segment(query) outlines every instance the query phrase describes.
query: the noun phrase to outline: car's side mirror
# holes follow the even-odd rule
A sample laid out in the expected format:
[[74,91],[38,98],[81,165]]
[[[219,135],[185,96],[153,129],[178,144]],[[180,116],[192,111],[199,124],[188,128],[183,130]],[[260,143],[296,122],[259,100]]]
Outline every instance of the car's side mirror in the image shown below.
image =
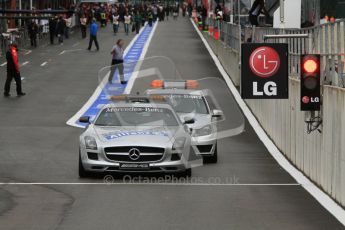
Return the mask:
[[79,120],[80,123],[90,123],[90,117],[88,116],[82,116],[84,117],[80,117]]
[[195,120],[194,119],[189,117],[185,117],[184,120],[184,124],[194,124],[195,122]]
[[218,110],[216,109],[212,111],[212,117],[220,118],[224,116],[222,115],[224,115],[222,110]]

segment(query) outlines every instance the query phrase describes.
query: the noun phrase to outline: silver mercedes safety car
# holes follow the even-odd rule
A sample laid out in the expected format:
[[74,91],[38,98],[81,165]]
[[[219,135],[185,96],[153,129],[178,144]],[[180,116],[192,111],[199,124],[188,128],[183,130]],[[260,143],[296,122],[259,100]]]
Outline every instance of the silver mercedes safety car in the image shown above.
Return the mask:
[[82,117],[78,120],[83,123],[88,123],[86,130],[80,137],[79,172],[80,177],[87,177],[93,172],[156,172],[177,173],[184,176],[191,176],[191,162],[193,149],[191,147],[191,139],[187,124],[194,122],[194,120],[187,120],[183,124],[169,104],[157,102],[152,103],[151,99],[143,97],[139,98],[119,96],[111,98],[116,102],[104,106],[92,122],[89,117]]
[[186,119],[195,121],[188,124],[188,125],[191,130],[192,142],[192,146],[196,154],[202,156],[205,163],[216,163],[218,159],[217,148],[217,120],[219,121],[223,116],[223,112],[217,109],[211,110],[209,103],[205,96],[204,91],[196,89],[198,84],[197,81],[192,80],[182,81],[170,81],[154,80],[151,84],[152,89],[147,90],[146,93],[149,95],[163,96],[166,100],[171,105],[182,121]]

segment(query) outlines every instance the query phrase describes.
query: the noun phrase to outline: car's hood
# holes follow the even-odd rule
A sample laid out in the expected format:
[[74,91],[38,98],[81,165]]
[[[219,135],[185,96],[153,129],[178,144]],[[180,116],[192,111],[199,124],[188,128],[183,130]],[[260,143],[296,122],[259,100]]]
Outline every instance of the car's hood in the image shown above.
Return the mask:
[[95,133],[98,137],[98,139],[106,145],[116,144],[117,145],[127,145],[148,146],[146,145],[153,146],[151,145],[158,146],[164,146],[168,143],[173,142],[175,135],[177,135],[181,127],[116,127],[118,128],[110,127],[98,127],[94,126]]
[[186,117],[191,118],[192,118],[196,121],[195,122],[194,124],[188,124],[188,127],[191,128],[195,129],[199,129],[211,123],[211,118],[212,118],[210,114],[205,114],[187,113],[178,113],[178,115],[181,121],[183,122]]

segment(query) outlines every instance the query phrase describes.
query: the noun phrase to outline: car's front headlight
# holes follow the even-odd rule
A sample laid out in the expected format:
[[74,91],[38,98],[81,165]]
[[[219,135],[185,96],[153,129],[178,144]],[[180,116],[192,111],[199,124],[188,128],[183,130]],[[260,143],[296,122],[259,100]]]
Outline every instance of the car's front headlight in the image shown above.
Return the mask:
[[204,136],[212,134],[213,130],[211,125],[207,125],[199,129],[194,129],[194,131],[193,136],[196,137],[200,136]]
[[175,150],[183,150],[186,140],[186,138],[184,137],[178,137],[180,138],[176,138],[175,142],[173,144],[172,149]]
[[84,137],[86,149],[97,150],[97,144],[95,138],[90,136],[86,136]]

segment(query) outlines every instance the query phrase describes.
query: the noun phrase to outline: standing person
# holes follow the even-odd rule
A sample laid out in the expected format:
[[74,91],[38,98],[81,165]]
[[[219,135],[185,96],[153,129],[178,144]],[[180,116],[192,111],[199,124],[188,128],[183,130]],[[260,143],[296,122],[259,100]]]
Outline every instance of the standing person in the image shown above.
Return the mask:
[[4,96],[9,98],[10,94],[10,86],[13,79],[15,80],[16,84],[17,97],[18,96],[23,96],[26,94],[22,92],[21,79],[19,66],[17,46],[15,44],[11,44],[9,47],[8,51],[6,52],[7,66],[7,78],[5,83],[4,92]]
[[116,35],[118,31],[119,23],[119,15],[116,11],[112,16],[113,28],[114,34]]
[[126,12],[124,18],[124,27],[126,35],[128,35],[129,31],[129,26],[131,22],[131,15],[128,14],[128,12]]
[[87,23],[87,17],[83,14],[80,19],[81,33],[83,39],[87,38],[86,37]]
[[137,11],[135,11],[134,14],[134,23],[136,34],[138,34],[139,33],[142,19],[141,14]]
[[186,15],[186,7],[184,3],[182,6],[182,14],[184,18]]
[[188,3],[188,7],[187,7],[189,19],[190,17],[191,19],[192,15],[193,8],[191,3]]
[[96,22],[96,19],[93,19],[91,24],[90,27],[90,39],[88,49],[90,52],[93,42],[95,42],[95,45],[97,49],[98,52],[99,48],[99,45],[97,39],[98,26]]
[[148,19],[148,23],[150,27],[152,27],[153,19],[153,15],[151,10],[149,8],[147,14]]
[[63,16],[60,16],[58,21],[57,24],[56,33],[58,38],[59,44],[63,45],[63,37],[65,29],[65,22],[62,17]]
[[65,29],[64,34],[66,39],[69,39],[70,30],[72,26],[72,18],[70,17],[65,16],[68,17],[64,19],[66,27],[65,25]]
[[170,11],[169,6],[166,6],[165,11],[165,13],[167,21],[169,20],[169,15]]
[[37,47],[37,38],[38,30],[39,30],[37,25],[35,21],[34,20],[29,24],[28,31],[29,35],[32,48],[33,47]]
[[101,8],[100,13],[100,17],[101,27],[106,27],[107,21],[106,12],[104,8]]
[[204,31],[206,26],[207,10],[207,8],[203,5],[202,4],[201,12],[200,12],[202,20],[202,30]]
[[270,17],[270,16],[267,10],[266,11],[264,0],[255,0],[252,6],[252,7],[249,12],[249,19],[252,26],[257,26],[259,25],[258,20],[258,16],[262,13],[263,13],[267,16],[265,17]]
[[50,18],[49,21],[49,28],[50,42],[52,46],[54,43],[54,39],[56,35],[57,19],[55,18]]
[[153,21],[156,22],[158,14],[158,9],[156,5],[154,5],[152,9],[153,13]]
[[174,20],[177,20],[178,14],[178,10],[179,10],[177,6],[174,6],[173,11],[173,16]]
[[147,21],[147,11],[143,9],[140,10],[141,18],[141,26],[142,28],[145,24],[145,21]]
[[111,68],[111,72],[109,76],[108,82],[111,84],[115,73],[116,71],[117,68],[119,72],[119,77],[121,84],[126,84],[126,82],[124,78],[124,64],[123,66],[124,58],[123,59],[124,51],[124,40],[122,39],[118,39],[116,43],[113,47],[111,53],[112,57]]

